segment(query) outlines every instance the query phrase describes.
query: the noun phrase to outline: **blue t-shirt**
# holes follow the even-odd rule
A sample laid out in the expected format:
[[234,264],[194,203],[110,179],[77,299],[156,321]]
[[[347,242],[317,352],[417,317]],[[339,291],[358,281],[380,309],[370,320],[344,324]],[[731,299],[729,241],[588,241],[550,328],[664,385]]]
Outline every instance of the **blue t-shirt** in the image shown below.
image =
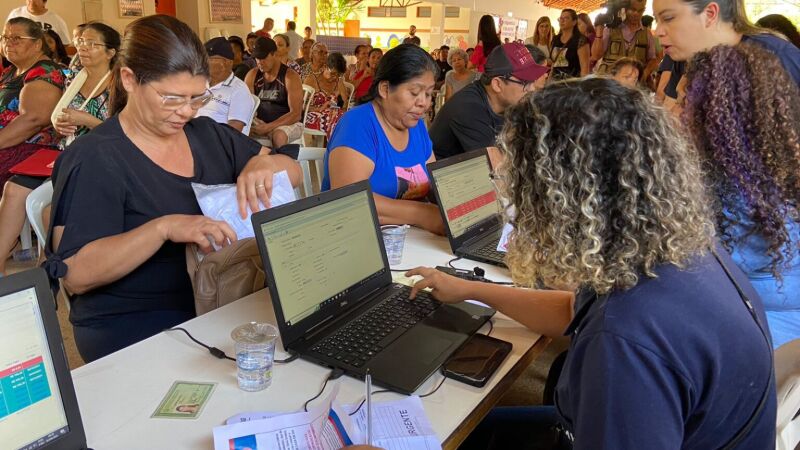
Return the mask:
[[800,338],[800,252],[796,251],[800,236],[800,223],[787,220],[786,231],[791,240],[789,245],[793,246],[793,258],[786,267],[780,267],[782,281],[781,285],[771,271],[771,259],[767,253],[768,245],[762,236],[752,232],[753,224],[747,217],[739,219],[737,224],[730,227],[727,231],[734,239],[731,251],[732,259],[747,276],[763,301],[775,348],[791,340]]
[[788,73],[793,79],[798,86],[800,86],[800,50],[791,43],[785,40],[771,34],[761,34],[744,36],[743,40],[754,41],[777,56]]
[[[758,450],[775,447],[776,396],[770,356],[772,348],[713,255],[698,258],[684,270],[670,264],[656,267],[657,278],[644,278],[633,288],[591,301],[595,295],[587,292],[576,297],[576,316],[566,333],[572,336],[568,355],[556,388],[555,403],[563,426],[574,439],[574,449],[664,449],[703,450],[720,448],[732,439],[753,414],[767,388],[767,402],[748,435],[736,448]],[[769,336],[761,300],[723,248],[718,247],[719,256],[753,304],[760,322]]]
[[432,153],[432,144],[422,118],[415,127],[409,129],[409,138],[407,146],[404,150],[398,150],[393,147],[386,136],[376,116],[372,102],[353,108],[345,113],[335,128],[328,145],[324,163],[325,171],[322,187],[323,191],[330,189],[330,179],[328,163],[331,151],[339,147],[349,147],[370,159],[376,165],[369,180],[373,192],[394,199],[415,200],[425,198],[430,190],[430,183],[426,163]]

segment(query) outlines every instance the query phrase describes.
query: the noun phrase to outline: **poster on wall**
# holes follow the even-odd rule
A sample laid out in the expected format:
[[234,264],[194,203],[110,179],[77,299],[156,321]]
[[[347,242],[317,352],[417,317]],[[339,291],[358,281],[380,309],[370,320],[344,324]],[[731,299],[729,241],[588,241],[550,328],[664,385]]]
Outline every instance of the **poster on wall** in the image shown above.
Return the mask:
[[209,0],[210,16],[210,22],[217,23],[242,23],[242,9],[241,0]]
[[140,17],[144,17],[144,7],[143,0],[118,0],[119,9],[120,17],[127,18]]
[[500,38],[502,43],[508,42],[515,41],[517,31],[518,19],[514,18],[499,18],[500,26]]

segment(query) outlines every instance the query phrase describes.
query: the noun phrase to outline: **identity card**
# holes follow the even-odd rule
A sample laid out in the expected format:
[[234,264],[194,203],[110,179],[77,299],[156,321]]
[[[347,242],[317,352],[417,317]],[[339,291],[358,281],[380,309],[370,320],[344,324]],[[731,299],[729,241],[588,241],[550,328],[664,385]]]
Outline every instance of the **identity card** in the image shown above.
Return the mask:
[[172,386],[151,417],[152,418],[158,418],[196,419],[199,416],[214,390],[217,383],[201,383],[181,381],[175,381]]

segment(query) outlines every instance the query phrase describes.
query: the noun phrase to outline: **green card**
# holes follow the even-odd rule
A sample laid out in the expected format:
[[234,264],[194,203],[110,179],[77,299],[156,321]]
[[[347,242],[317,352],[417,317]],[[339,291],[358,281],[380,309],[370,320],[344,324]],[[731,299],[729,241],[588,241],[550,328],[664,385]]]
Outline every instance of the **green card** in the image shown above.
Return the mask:
[[198,417],[214,390],[217,383],[200,383],[181,381],[175,381],[158,407],[150,418],[165,418],[194,419]]

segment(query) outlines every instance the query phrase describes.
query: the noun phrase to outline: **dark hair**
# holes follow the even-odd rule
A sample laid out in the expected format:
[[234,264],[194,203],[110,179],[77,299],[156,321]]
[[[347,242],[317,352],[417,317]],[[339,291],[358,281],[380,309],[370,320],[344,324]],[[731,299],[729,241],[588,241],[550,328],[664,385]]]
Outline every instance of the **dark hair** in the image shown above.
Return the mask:
[[296,28],[296,22],[292,21],[289,21],[287,24],[287,29],[290,30],[295,30]]
[[446,45],[442,45],[440,48],[440,50],[450,50],[450,47]]
[[784,16],[779,14],[770,14],[759,19],[756,23],[757,26],[772,30],[782,34],[792,43],[797,47],[800,48],[800,34],[792,22]]
[[[780,281],[780,271],[800,252],[800,241],[795,233],[787,232],[787,224],[797,218],[800,205],[800,151],[800,91],[775,54],[758,44],[743,41],[735,46],[719,45],[707,51],[696,54],[687,66],[686,102],[682,117],[705,161],[710,186],[717,195],[716,210],[717,225],[723,242],[728,246],[739,244],[755,235],[763,238],[762,251],[771,261],[771,271]],[[742,235],[736,230],[740,224],[746,224],[748,234]]]
[[495,47],[501,45],[500,40],[498,36],[493,17],[490,15],[485,15],[480,18],[478,29],[478,40],[483,44],[483,54],[488,57],[488,56]]
[[525,46],[531,55],[534,60],[537,64],[544,65],[547,59],[547,55],[539,48],[532,44],[525,44]]
[[188,73],[193,76],[209,76],[208,57],[201,41],[188,25],[173,17],[165,15],[152,15],[137,19],[127,25],[119,54],[119,60],[113,71],[113,87],[111,91],[111,115],[117,114],[122,110],[127,102],[127,94],[122,85],[119,72],[123,66],[133,71],[139,84],[145,84],[173,74]]
[[562,10],[562,13],[565,12],[569,13],[572,18],[573,21],[577,21],[578,20],[578,16],[577,12],[574,9],[568,8]]
[[309,26],[307,26],[303,29],[306,30],[311,30],[313,29]]
[[471,48],[468,48],[464,51],[467,52],[473,51],[474,53],[474,48],[470,47]]
[[121,44],[121,36],[115,29],[101,22],[92,21],[84,25],[84,31],[87,29],[91,29],[100,34],[107,50],[115,49],[115,54],[109,62],[109,67],[113,68],[118,58]]
[[284,34],[275,34],[273,38],[273,40],[280,37],[284,42],[286,47],[290,47],[290,42],[288,36],[287,36]]
[[735,31],[747,35],[763,34],[764,30],[757,27],[747,18],[746,10],[744,4],[744,0],[682,0],[692,7],[694,14],[700,14],[703,9],[709,4],[713,2],[719,6],[719,15],[722,21],[733,25]]
[[646,28],[651,28],[652,25],[654,21],[654,17],[649,15],[644,15],[641,20],[642,26]]
[[612,20],[612,18],[606,13],[599,13],[595,18],[593,26],[598,27],[602,25],[605,26],[609,24]]
[[354,50],[353,54],[355,55],[364,47],[366,47],[366,45],[362,44],[358,44],[354,49]]
[[70,58],[66,51],[66,49],[59,35],[54,30],[50,29],[45,31],[46,35],[50,37],[54,41],[56,49],[55,50],[55,54],[50,56],[52,59],[64,65],[68,65],[70,61]]
[[383,50],[380,48],[372,48],[368,53],[368,57],[372,55],[374,53],[379,53],[383,54]]
[[45,33],[41,25],[34,21],[25,17],[15,17],[7,21],[7,25],[23,25],[26,29],[26,34],[30,37],[37,39],[41,42],[41,49],[44,54],[52,59],[53,56],[51,51],[47,45],[45,39],[44,40]]
[[614,63],[611,67],[610,71],[612,75],[618,74],[621,69],[627,66],[632,66],[638,70],[639,77],[641,77],[644,71],[644,65],[638,60],[634,58],[628,57],[624,57],[614,62]]
[[587,29],[586,33],[587,35],[592,34],[596,34],[596,32],[593,24],[592,23],[591,18],[585,13],[581,13],[579,14],[578,15],[578,20],[582,22],[583,22]]
[[336,71],[337,73],[342,74],[346,72],[347,68],[347,63],[343,55],[339,52],[335,52],[329,54],[326,61],[326,65],[331,69]]
[[386,52],[380,61],[373,77],[368,93],[359,99],[358,104],[367,103],[379,97],[378,90],[379,84],[385,80],[391,89],[410,80],[420,76],[427,72],[432,72],[435,80],[439,72],[439,66],[425,50],[413,44],[401,44]]
[[245,50],[245,45],[242,39],[238,36],[229,36],[228,40],[230,43],[239,47],[241,52],[244,54]]

